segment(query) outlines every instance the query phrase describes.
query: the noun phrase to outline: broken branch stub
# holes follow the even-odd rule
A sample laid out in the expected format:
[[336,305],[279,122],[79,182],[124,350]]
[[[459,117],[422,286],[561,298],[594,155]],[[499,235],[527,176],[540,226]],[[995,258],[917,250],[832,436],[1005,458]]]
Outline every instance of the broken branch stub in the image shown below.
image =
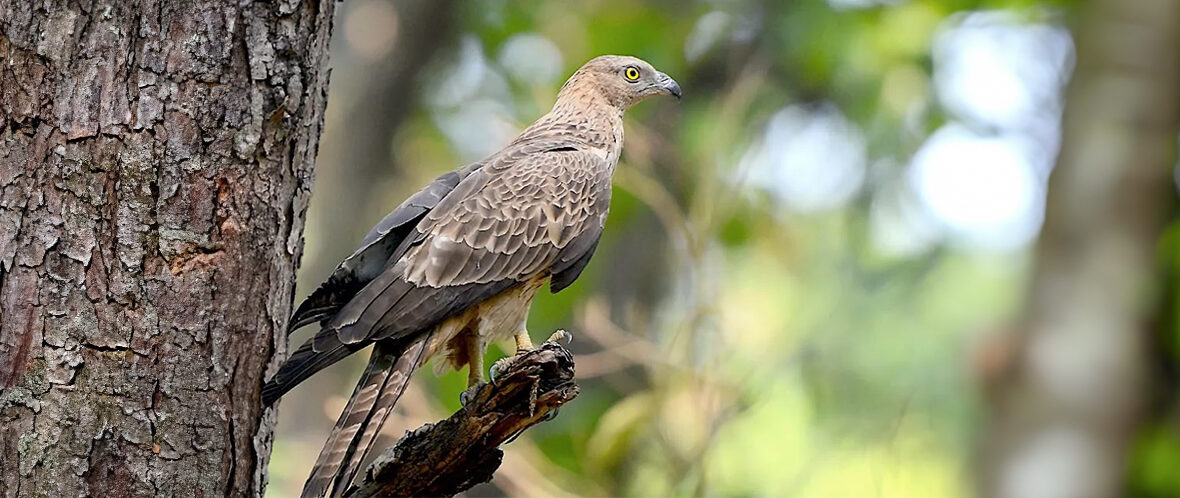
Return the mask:
[[464,407],[445,420],[410,431],[391,448],[383,453],[366,471],[360,482],[344,494],[350,498],[381,496],[450,496],[490,480],[502,461],[503,453],[498,446],[513,439],[527,428],[554,417],[561,406],[577,396],[580,390],[574,381],[574,364],[572,354],[558,343],[547,342],[535,350],[520,355],[499,376],[494,383],[480,385]]

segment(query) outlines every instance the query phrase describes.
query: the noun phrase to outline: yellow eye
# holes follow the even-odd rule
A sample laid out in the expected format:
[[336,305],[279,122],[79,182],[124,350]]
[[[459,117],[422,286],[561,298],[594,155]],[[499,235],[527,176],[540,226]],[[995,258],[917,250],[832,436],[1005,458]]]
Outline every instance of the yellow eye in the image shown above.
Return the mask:
[[633,82],[638,80],[640,75],[638,69],[631,67],[627,67],[624,72],[624,75],[626,79]]

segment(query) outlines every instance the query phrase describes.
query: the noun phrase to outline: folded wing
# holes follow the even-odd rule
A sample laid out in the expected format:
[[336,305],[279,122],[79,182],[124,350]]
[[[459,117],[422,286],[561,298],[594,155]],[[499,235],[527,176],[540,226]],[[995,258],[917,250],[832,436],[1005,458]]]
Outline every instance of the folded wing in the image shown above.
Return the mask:
[[599,155],[564,148],[556,151],[530,151],[497,159],[462,180],[446,198],[424,216],[402,242],[401,255],[325,324],[338,332],[337,338],[345,344],[406,337],[464,310],[512,286],[541,275],[561,274],[565,286],[580,271],[600,236],[609,206],[611,172]]
[[333,315],[361,289],[380,274],[401,243],[419,221],[457,186],[461,180],[480,167],[483,163],[474,163],[462,169],[444,174],[410,197],[373,227],[356,250],[338,265],[328,279],[324,282],[301,303],[289,322],[288,333],[308,324],[320,321]]

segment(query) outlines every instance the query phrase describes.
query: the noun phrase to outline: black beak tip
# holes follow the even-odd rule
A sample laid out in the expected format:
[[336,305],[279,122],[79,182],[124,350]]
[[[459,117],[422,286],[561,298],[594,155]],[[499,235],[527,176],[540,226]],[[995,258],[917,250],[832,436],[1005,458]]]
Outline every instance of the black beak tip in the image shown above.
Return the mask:
[[658,73],[657,83],[659,88],[660,87],[670,95],[679,100],[681,99],[681,88],[675,80],[663,73]]
[[681,89],[679,85],[674,81],[669,81],[667,88],[670,94],[674,97],[679,101],[681,98]]

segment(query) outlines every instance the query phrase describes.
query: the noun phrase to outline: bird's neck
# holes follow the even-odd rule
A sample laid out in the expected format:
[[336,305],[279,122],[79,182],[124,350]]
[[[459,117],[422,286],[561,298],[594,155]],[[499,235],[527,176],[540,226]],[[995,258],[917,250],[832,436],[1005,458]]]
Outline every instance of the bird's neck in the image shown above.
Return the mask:
[[551,111],[532,124],[518,137],[517,142],[541,138],[557,138],[600,150],[606,154],[612,165],[617,160],[623,144],[623,128],[622,111],[609,103],[596,92],[578,92],[566,87],[559,95],[557,101]]

